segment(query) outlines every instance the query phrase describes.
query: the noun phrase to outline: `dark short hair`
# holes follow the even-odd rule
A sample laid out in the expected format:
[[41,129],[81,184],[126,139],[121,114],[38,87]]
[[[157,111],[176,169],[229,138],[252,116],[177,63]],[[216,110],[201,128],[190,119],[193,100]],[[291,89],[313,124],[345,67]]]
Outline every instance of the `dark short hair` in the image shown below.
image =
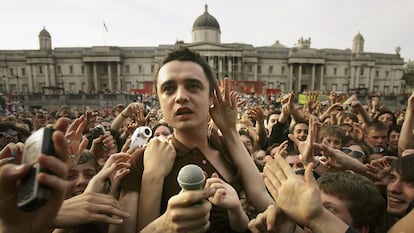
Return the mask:
[[155,88],[157,88],[158,77],[160,69],[166,64],[172,61],[183,61],[181,62],[188,61],[193,62],[201,66],[208,80],[209,84],[210,95],[214,90],[214,87],[217,85],[215,76],[210,66],[207,62],[200,54],[185,47],[183,47],[172,51],[167,55],[161,63],[155,75]]
[[352,227],[358,228],[366,226],[370,227],[370,232],[374,232],[375,228],[381,220],[385,209],[385,201],[377,187],[369,180],[361,175],[345,172],[335,172],[331,173],[328,173],[317,180],[320,189],[326,194],[334,196],[346,202],[353,222]]
[[414,154],[410,154],[402,157],[400,157],[392,163],[392,166],[395,171],[401,176],[402,180],[403,180],[409,183],[414,184]]
[[379,120],[379,117],[386,114],[390,114],[392,116],[392,120],[393,124],[396,124],[397,119],[396,118],[393,112],[386,110],[382,110],[384,111],[380,111],[380,112],[375,118],[375,120]]
[[365,126],[365,133],[367,133],[371,130],[380,131],[384,131],[388,132],[388,128],[386,124],[380,121],[376,120],[373,121],[369,123]]
[[271,111],[267,116],[266,120],[267,120],[268,123],[270,116],[276,114],[280,115],[281,113],[282,112],[278,109]]

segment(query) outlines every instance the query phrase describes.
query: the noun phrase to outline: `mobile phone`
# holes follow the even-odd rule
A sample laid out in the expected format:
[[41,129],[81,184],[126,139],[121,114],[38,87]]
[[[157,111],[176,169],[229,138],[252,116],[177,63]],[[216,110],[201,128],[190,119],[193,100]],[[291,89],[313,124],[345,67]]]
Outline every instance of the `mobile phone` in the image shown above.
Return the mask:
[[54,156],[56,155],[52,138],[54,130],[51,128],[41,128],[34,133],[26,140],[23,152],[22,164],[30,165],[30,171],[21,181],[18,194],[18,202],[17,204],[19,208],[25,211],[33,211],[44,205],[49,199],[52,192],[50,188],[42,184],[40,184],[37,178],[39,173],[43,172],[46,173],[52,173],[47,169],[40,166],[37,162],[37,158],[41,153],[50,156]]
[[147,143],[149,139],[152,135],[152,131],[149,127],[145,126],[140,126],[142,127],[138,127],[134,132],[131,137],[131,142],[130,147],[139,146],[137,147],[142,147]]

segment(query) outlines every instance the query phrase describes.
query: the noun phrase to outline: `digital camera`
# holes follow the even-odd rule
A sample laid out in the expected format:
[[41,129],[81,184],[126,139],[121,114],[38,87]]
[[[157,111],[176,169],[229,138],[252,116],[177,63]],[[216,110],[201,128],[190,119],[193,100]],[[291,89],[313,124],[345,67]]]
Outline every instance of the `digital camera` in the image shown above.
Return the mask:
[[149,127],[145,126],[141,126],[136,129],[133,134],[132,134],[130,147],[136,147],[134,146],[142,147],[147,143],[149,139],[152,135],[152,131]]

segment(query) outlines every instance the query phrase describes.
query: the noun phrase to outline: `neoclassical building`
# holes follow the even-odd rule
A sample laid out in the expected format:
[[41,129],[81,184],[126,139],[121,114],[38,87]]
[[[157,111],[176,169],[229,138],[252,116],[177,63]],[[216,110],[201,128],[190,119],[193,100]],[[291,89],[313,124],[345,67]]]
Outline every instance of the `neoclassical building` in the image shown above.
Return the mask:
[[188,47],[202,54],[213,68],[219,80],[228,75],[234,82],[234,88],[246,93],[256,93],[261,94],[291,90],[302,91],[306,90],[339,91],[346,92],[351,89],[364,88],[370,92],[378,92],[386,94],[402,94],[404,84],[402,80],[404,62],[398,47],[395,54],[364,52],[364,37],[359,33],[352,39],[352,49],[317,49],[311,47],[311,39],[300,38],[294,47],[288,48],[277,41],[273,45],[257,47],[249,44],[237,43],[221,43],[221,28],[216,18],[209,13],[206,4],[204,12],[193,22],[192,42],[178,41],[174,44],[155,47],[128,47],[106,46],[52,48],[52,36],[44,27],[39,34],[39,50],[0,50],[0,92],[12,91],[17,94],[44,93],[53,93],[57,90],[63,90],[67,93],[92,93],[107,92],[128,93],[132,92],[147,93],[153,92],[153,77],[162,58],[171,50],[178,46]]

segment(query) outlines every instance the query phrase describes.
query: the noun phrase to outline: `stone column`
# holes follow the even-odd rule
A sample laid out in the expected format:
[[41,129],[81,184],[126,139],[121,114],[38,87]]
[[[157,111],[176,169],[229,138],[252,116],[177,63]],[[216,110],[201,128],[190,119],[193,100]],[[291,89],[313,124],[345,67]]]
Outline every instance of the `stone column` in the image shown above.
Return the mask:
[[33,83],[32,70],[31,71],[32,67],[30,64],[26,66],[26,68],[28,71],[28,83],[29,93],[33,93],[34,91],[33,87]]
[[242,69],[241,57],[238,57],[237,61],[238,59],[237,67],[238,65],[237,70],[237,76],[239,77],[237,77],[239,81],[241,78],[241,73],[242,75],[241,67]]
[[96,63],[93,63],[93,69],[94,85],[94,90],[97,91],[98,91],[99,86],[98,83],[97,70]]
[[373,68],[371,67],[367,68],[369,69],[369,71],[367,75],[366,76],[365,83],[365,87],[369,89],[370,81],[371,78],[372,80],[372,72]]
[[361,67],[357,67],[356,70],[356,74],[355,78],[356,78],[354,85],[354,88],[359,88],[360,79]]
[[233,75],[234,76],[232,68],[233,61],[232,63],[232,57],[230,57],[232,56],[228,57],[228,72],[229,78],[230,76],[233,80],[234,79]]
[[35,64],[36,65],[32,65],[33,77],[33,91],[36,92],[40,92],[40,90],[38,88],[38,83],[37,79],[38,81],[37,74],[37,65]]
[[355,73],[355,68],[353,65],[351,68],[351,72],[350,79],[349,88],[354,88],[354,87],[355,83],[354,85]]
[[84,91],[85,93],[89,93],[90,89],[89,71],[89,67],[88,63],[84,63],[84,76],[85,90],[81,90]]
[[319,88],[321,92],[325,91],[324,88],[323,83],[324,85],[324,67],[325,66],[321,65],[321,75],[320,79]]
[[315,90],[315,64],[313,64],[312,67],[312,71],[311,86],[311,90]]
[[222,76],[223,74],[223,57],[219,56],[218,59],[218,76],[220,77],[216,77],[220,80],[224,78]]
[[108,62],[107,66],[108,76],[108,81],[109,85],[108,87],[110,91],[113,91],[113,82],[111,70],[111,62]]
[[258,76],[257,71],[258,67],[257,62],[256,65],[255,63],[253,67],[254,77],[254,81],[257,81],[258,80]]
[[122,92],[122,88],[121,75],[121,64],[119,63],[117,63],[117,73],[118,87],[117,87],[119,92],[123,93]]
[[299,64],[298,79],[297,87],[297,91],[300,92],[301,90],[302,73],[302,64]]
[[48,87],[50,86],[50,82],[48,69],[48,65],[46,64],[42,66],[44,67],[44,72],[45,80],[44,78],[45,82],[45,86]]
[[57,86],[56,83],[56,76],[54,66],[55,65],[51,64],[49,65],[50,71],[50,81],[51,81],[50,85],[53,86]]
[[372,92],[374,91],[373,86],[374,86],[373,84],[376,77],[375,76],[375,70],[373,67],[369,86],[369,91]]

